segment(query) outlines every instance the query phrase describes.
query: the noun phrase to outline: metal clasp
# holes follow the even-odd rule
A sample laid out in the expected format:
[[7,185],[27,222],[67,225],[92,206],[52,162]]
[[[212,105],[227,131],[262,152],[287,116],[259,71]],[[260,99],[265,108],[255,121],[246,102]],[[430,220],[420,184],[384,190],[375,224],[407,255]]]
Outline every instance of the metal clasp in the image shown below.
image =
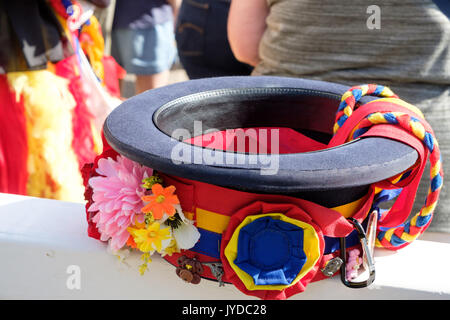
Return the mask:
[[367,262],[366,268],[368,269],[369,275],[367,280],[359,282],[355,282],[347,280],[346,273],[346,269],[345,271],[347,261],[346,254],[346,242],[345,237],[340,238],[340,258],[342,259],[343,263],[340,270],[341,280],[346,287],[355,288],[361,288],[366,287],[373,283],[375,279],[375,266],[373,256],[369,246],[365,231],[360,223],[356,219],[352,218],[348,218],[349,222],[353,225],[358,234],[361,244],[363,253],[363,257]]
[[201,264],[205,265],[209,267],[213,276],[217,279],[219,283],[219,287],[223,287],[225,285],[222,279],[224,272],[222,264],[219,262],[204,262]]

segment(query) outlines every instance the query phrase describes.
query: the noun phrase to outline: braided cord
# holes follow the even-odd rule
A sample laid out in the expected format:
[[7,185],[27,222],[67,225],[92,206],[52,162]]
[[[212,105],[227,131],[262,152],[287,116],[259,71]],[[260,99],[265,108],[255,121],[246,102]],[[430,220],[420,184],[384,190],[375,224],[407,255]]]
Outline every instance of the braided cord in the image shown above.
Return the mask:
[[[377,112],[370,114],[355,127],[348,138],[349,141],[357,138],[366,132],[372,126],[380,124],[390,124],[400,127],[419,139],[423,143],[430,153],[430,165],[431,163],[430,176],[431,181],[426,199],[425,204],[417,214],[407,222],[395,227],[389,228],[378,228],[377,233],[376,246],[396,250],[409,244],[425,231],[431,221],[433,213],[438,201],[440,191],[443,184],[443,176],[442,161],[438,143],[432,131],[427,131],[423,124],[424,120],[421,114],[416,118],[406,113],[400,112]],[[400,102],[403,102],[388,88],[383,86],[371,84],[353,87],[344,94],[341,100],[336,117],[336,121],[333,129],[335,134],[350,116],[355,109],[359,100],[365,95],[378,96],[388,98],[394,98]],[[390,179],[391,183],[399,182],[403,175],[410,175],[411,169]],[[405,103],[400,103],[403,107]]]

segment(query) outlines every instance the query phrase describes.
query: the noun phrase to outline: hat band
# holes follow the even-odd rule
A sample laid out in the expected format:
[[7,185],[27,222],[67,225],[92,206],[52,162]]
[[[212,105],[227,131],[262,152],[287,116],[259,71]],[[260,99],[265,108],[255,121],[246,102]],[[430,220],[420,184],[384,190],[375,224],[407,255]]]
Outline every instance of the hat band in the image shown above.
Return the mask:
[[[284,196],[264,195],[253,193],[244,192],[192,180],[160,174],[167,183],[176,187],[178,196],[182,207],[186,217],[194,221],[201,235],[200,240],[190,251],[206,256],[204,260],[220,259],[220,246],[222,234],[227,228],[230,218],[237,210],[249,203],[261,200],[262,201],[266,200],[287,203],[300,200],[294,197]],[[349,203],[334,207],[329,209],[341,214],[345,218],[353,216],[367,202],[374,197],[369,193]],[[339,250],[339,239],[335,237],[324,236],[326,244],[324,254],[329,254]],[[359,241],[355,232],[351,232],[347,238],[347,243],[349,247],[356,245]],[[166,257],[169,261],[176,261],[176,257]],[[368,212],[366,212],[360,216],[365,217]],[[194,204],[196,198],[200,203]]]
[[[364,221],[371,208],[375,192],[375,188],[370,188],[365,195],[351,202],[332,208],[327,208],[308,201],[284,195],[278,195],[251,193],[217,186],[194,180],[190,180],[165,174],[160,174],[167,184],[175,186],[184,212],[187,217],[195,221],[196,226],[201,235],[199,240],[193,248],[182,252],[164,256],[167,261],[176,266],[178,258],[182,256],[193,258],[202,263],[221,262],[223,233],[229,228],[230,219],[241,209],[250,204],[262,201],[295,207],[302,207],[315,218],[326,217],[327,221],[320,221],[321,226],[326,225],[324,233],[321,237],[324,244],[316,269],[324,269],[329,260],[339,256],[339,238],[345,235],[348,250],[359,244],[358,235],[346,221],[346,217],[356,217],[360,222]],[[201,277],[207,279],[216,280],[216,276],[210,268],[204,268]],[[318,271],[310,281],[318,281],[328,277]],[[340,229],[339,225],[343,220],[346,228]],[[224,281],[229,282],[225,273]],[[335,235],[333,231],[336,227],[338,231]]]

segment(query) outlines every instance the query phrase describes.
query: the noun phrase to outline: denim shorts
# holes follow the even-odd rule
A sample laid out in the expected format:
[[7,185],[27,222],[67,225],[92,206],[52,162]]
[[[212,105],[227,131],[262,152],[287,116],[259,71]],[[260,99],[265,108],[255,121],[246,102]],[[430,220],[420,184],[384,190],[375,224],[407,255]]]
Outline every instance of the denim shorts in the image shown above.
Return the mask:
[[170,69],[175,61],[177,54],[174,32],[173,21],[154,25],[153,27],[145,29],[114,29],[112,33],[112,55],[117,61],[128,73],[140,75],[149,75],[159,73]]

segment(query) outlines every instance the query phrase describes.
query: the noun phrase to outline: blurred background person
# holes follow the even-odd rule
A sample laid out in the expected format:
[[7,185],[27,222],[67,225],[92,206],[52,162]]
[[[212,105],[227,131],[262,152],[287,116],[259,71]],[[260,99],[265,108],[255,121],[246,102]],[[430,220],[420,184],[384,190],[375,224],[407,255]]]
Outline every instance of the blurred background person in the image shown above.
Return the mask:
[[172,66],[176,59],[177,55],[174,32],[174,22],[179,0],[135,0],[131,1],[121,0],[116,0],[114,17],[112,29],[112,43],[111,54],[128,73],[136,75],[135,89],[137,94],[147,90],[167,85],[169,81],[169,73]]
[[0,0],[0,192],[72,201],[83,201],[84,187],[80,168],[86,163],[92,162],[102,149],[99,123],[120,101],[117,96],[119,69],[113,60],[103,54],[103,37],[97,20],[92,14],[94,5],[104,7],[110,3],[106,0],[78,1],[59,0],[13,1]]
[[[419,107],[434,130],[440,146],[445,174],[450,175],[450,21],[444,13],[449,11],[448,1],[416,0],[386,0],[373,7],[373,1],[351,0],[338,1],[330,0],[232,0],[228,24],[228,34],[231,47],[237,59],[255,67],[251,75],[273,75],[314,79],[345,84],[350,86],[369,83],[375,83],[388,86],[403,99]],[[450,232],[450,196],[448,186],[444,184],[432,223],[428,230]],[[413,214],[423,205],[429,187],[428,172],[426,170],[417,197]]]
[[249,75],[253,68],[247,64],[238,61],[234,56],[229,44],[227,34],[227,22],[230,5],[231,0],[184,0],[181,5],[178,16],[176,32],[176,39],[180,61],[190,79],[195,79],[209,77],[229,76],[238,75]]

